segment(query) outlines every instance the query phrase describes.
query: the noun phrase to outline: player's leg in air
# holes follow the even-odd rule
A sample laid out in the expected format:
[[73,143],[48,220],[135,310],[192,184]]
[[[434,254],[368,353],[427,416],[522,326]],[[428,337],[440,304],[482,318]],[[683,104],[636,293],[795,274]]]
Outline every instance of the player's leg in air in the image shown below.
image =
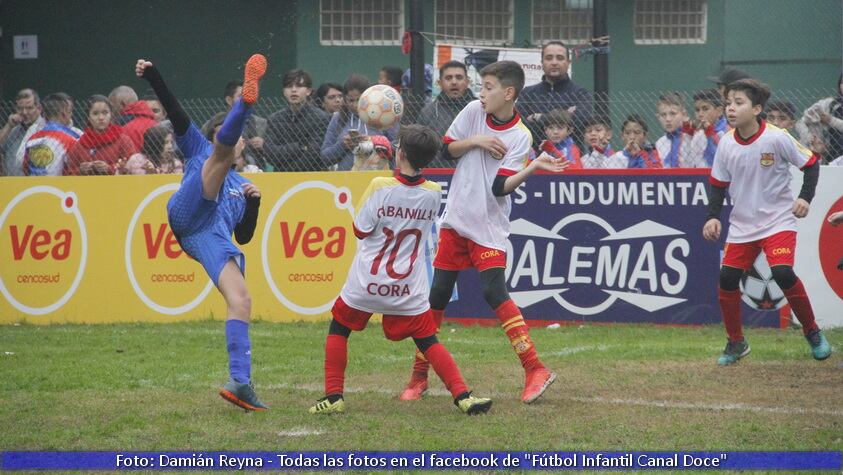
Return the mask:
[[[193,124],[152,63],[138,59],[135,73],[148,81],[155,91],[172,122],[177,142],[188,160],[180,188],[168,204],[168,220],[181,245],[189,255],[201,263],[224,297],[227,306],[226,337],[229,356],[230,380],[219,392],[223,398],[247,410],[266,410],[266,406],[260,402],[250,383],[251,351],[248,331],[251,309],[251,300],[242,271],[242,254],[230,240],[221,241],[211,228],[222,218],[217,205],[220,189],[230,171],[243,128],[258,94],[258,82],[266,71],[266,59],[261,55],[253,55],[246,64],[243,100],[237,102],[228,115],[212,148]],[[244,194],[247,200],[251,197],[244,186]]]

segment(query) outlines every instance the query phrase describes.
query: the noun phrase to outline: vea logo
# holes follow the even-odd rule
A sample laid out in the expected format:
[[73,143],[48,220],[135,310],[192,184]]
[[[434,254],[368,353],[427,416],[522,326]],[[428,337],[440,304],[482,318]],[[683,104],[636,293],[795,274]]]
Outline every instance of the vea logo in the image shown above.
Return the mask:
[[266,220],[261,239],[262,267],[267,281],[274,296],[286,307],[294,312],[306,315],[318,315],[329,311],[341,289],[356,250],[356,238],[351,230],[354,214],[351,191],[344,187],[338,187],[322,181],[306,181],[290,188],[276,201]]
[[507,280],[513,300],[522,308],[550,299],[568,311],[578,315],[594,315],[608,310],[619,300],[650,312],[661,310],[687,301],[683,295],[688,279],[687,259],[690,253],[690,246],[684,232],[650,220],[646,220],[618,230],[601,217],[586,213],[578,213],[566,217],[548,229],[523,219],[512,222],[507,259]]
[[169,199],[179,187],[179,183],[172,183],[154,189],[143,199],[134,212],[127,229],[124,255],[128,278],[134,291],[140,300],[151,309],[164,315],[180,315],[197,307],[209,295],[213,285],[199,263],[190,258],[181,248],[173,232],[168,225],[166,206]]
[[32,315],[45,315],[58,310],[74,295],[83,276],[87,259],[87,237],[85,223],[79,209],[77,195],[51,186],[35,186],[21,192],[10,200],[0,215],[0,292],[13,307],[24,313]]

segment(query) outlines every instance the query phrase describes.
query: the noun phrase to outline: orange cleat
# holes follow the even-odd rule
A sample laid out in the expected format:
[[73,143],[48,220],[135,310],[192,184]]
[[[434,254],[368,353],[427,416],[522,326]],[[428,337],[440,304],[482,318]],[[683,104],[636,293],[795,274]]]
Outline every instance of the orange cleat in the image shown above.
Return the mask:
[[254,54],[248,60],[245,67],[245,71],[242,94],[242,98],[243,102],[250,105],[255,103],[259,96],[259,82],[266,72],[267,66],[267,59],[261,54]]
[[414,374],[410,381],[399,397],[400,400],[404,401],[421,400],[423,393],[428,389],[428,382],[426,378],[422,379]]
[[540,368],[527,373],[526,377],[525,386],[521,398],[524,403],[529,404],[538,399],[555,380],[557,376],[556,374],[544,368]]

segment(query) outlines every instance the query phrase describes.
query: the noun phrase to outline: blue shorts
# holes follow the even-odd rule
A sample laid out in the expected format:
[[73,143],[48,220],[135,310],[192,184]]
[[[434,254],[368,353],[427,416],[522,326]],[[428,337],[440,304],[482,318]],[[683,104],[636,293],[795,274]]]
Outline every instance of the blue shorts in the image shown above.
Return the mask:
[[203,195],[202,188],[201,167],[189,167],[178,190],[170,199],[167,206],[169,223],[183,250],[204,266],[207,273],[217,287],[220,273],[228,260],[234,258],[243,274],[245,270],[245,256],[233,243],[221,216],[218,215],[218,201],[206,199]]

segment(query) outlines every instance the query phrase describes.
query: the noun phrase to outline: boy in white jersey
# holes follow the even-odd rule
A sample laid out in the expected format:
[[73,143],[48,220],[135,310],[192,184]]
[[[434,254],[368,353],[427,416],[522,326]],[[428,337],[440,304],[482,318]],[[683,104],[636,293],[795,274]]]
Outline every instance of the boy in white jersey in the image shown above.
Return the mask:
[[431,128],[417,125],[403,126],[399,133],[399,150],[396,157],[397,172],[394,177],[378,177],[372,181],[362,198],[353,224],[356,237],[361,240],[346,282],[332,310],[333,317],[325,345],[325,396],[309,409],[310,414],[344,413],[344,375],[347,362],[347,339],[352,331],[362,331],[373,313],[383,313],[383,332],[389,340],[398,341],[412,336],[418,349],[431,364],[453,396],[455,405],[463,412],[471,415],[487,412],[493,403],[490,399],[474,397],[468,390],[452,357],[436,337],[437,326],[433,319],[427,299],[428,281],[425,266],[417,261],[420,249],[427,240],[441,203],[441,188],[438,184],[426,181],[420,172],[438,153],[440,138]]
[[[546,369],[539,359],[520,311],[510,298],[505,284],[506,242],[509,234],[510,194],[534,172],[540,169],[556,172],[562,172],[569,162],[553,159],[545,153],[527,164],[533,138],[513,106],[524,84],[524,74],[520,65],[512,61],[499,61],[484,67],[480,72],[482,83],[480,100],[469,103],[454,120],[444,138],[443,158],[458,161],[450,186],[449,197],[441,222],[439,246],[434,262],[434,276],[430,294],[430,305],[438,327],[441,322],[460,270],[474,266],[480,273],[484,297],[498,317],[526,372],[526,383],[521,399],[528,404],[536,400],[557,376]],[[406,400],[418,400],[427,388],[428,363],[424,355],[417,352],[411,381],[399,398]]]
[[[764,252],[775,280],[801,324],[815,359],[822,360],[830,356],[831,348],[816,322],[805,288],[793,271],[794,256],[796,245],[796,219],[807,216],[819,176],[818,157],[802,146],[785,131],[758,119],[770,95],[769,87],[753,79],[742,79],[728,85],[726,89],[726,114],[732,129],[722,137],[716,152],[710,178],[709,214],[703,230],[704,238],[713,241],[718,240],[721,232],[720,213],[728,187],[733,203],[729,230],[720,274],[719,301],[728,337],[726,348],[718,360],[719,365],[733,364],[751,351],[742,334],[740,310],[741,295],[739,284],[743,272],[751,266],[760,252]],[[790,164],[798,167],[804,172],[804,183],[794,204],[790,187]]]

